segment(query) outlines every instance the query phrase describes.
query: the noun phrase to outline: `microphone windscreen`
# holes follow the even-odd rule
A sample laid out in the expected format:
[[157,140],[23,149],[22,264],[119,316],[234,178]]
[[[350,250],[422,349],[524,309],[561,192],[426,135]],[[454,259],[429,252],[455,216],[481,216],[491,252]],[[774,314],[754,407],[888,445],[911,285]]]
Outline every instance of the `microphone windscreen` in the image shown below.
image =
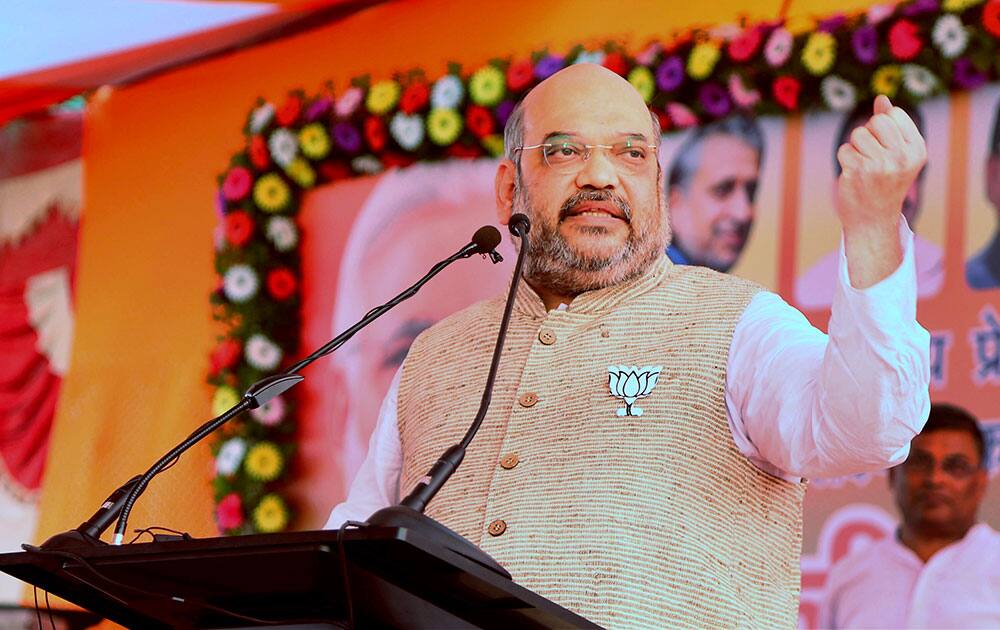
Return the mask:
[[493,251],[501,242],[502,238],[500,232],[496,227],[489,225],[485,225],[477,230],[473,236],[472,241],[477,247],[476,253],[485,254]]
[[527,216],[522,213],[515,213],[510,218],[508,225],[509,230],[516,236],[522,236],[530,231],[530,222]]

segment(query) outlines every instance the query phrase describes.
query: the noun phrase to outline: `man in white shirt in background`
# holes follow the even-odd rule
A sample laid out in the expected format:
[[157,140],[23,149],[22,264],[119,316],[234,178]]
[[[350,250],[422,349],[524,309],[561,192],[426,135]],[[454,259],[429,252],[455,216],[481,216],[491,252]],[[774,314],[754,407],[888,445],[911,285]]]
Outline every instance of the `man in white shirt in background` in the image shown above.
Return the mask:
[[[743,280],[700,267],[673,265],[663,253],[670,238],[662,175],[655,157],[660,127],[635,89],[623,78],[599,66],[584,64],[566,68],[533,88],[510,117],[496,183],[498,218],[505,225],[515,211],[531,217],[530,247],[489,412],[462,465],[428,508],[428,514],[478,545],[508,569],[517,582],[604,626],[794,626],[798,605],[803,478],[886,468],[902,461],[928,410],[929,336],[917,322],[912,235],[900,215],[904,198],[927,157],[922,137],[904,112],[879,96],[869,123],[855,131],[840,151],[839,215],[844,229],[829,338],[776,295]],[[389,389],[364,462],[345,502],[333,509],[327,527],[365,518],[407,494],[445,448],[461,439],[478,405],[503,304],[502,295],[455,314],[420,334]],[[608,368],[639,366],[660,372],[635,411]]]
[[977,523],[977,515],[988,484],[984,436],[974,417],[953,405],[934,404],[922,433],[912,441],[909,459],[889,471],[890,486],[902,519],[896,534],[843,558],[830,571],[819,623],[825,628],[1000,628],[1000,534],[985,523]]

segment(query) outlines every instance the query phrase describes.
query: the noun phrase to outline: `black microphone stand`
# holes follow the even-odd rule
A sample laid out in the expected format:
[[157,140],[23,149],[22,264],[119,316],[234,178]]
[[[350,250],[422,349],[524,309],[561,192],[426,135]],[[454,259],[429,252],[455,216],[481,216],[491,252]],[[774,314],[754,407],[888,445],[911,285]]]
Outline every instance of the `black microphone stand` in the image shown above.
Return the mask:
[[464,458],[467,448],[478,431],[490,406],[494,384],[525,257],[529,244],[527,234],[530,229],[530,222],[525,215],[519,213],[512,216],[509,222],[510,232],[521,239],[513,277],[499,329],[486,384],[479,409],[468,431],[460,442],[448,448],[408,495],[399,504],[378,510],[366,521],[369,526],[407,528],[507,578],[511,577],[508,571],[484,551],[464,537],[424,514],[427,505],[452,475]]
[[227,411],[199,427],[183,441],[154,463],[144,474],[132,478],[113,493],[92,517],[75,529],[52,536],[39,547],[43,550],[103,544],[99,537],[117,515],[118,519],[114,536],[114,544],[121,544],[125,534],[129,514],[135,502],[153,477],[174,462],[185,451],[234,417],[245,411],[259,407],[301,382],[304,378],[296,373],[321,357],[333,352],[366,326],[401,302],[411,297],[426,283],[451,263],[478,253],[489,257],[495,265],[503,260],[495,250],[501,239],[498,229],[485,225],[475,233],[471,242],[454,254],[437,264],[418,281],[386,303],[369,311],[360,321],[284,372],[264,378],[250,386],[242,399]]

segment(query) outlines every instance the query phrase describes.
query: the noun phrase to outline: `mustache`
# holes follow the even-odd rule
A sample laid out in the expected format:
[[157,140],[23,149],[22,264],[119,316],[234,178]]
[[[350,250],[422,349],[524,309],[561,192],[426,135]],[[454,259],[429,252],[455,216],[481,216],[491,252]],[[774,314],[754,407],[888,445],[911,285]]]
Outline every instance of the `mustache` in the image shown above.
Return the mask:
[[569,197],[560,208],[559,219],[561,221],[570,216],[570,213],[578,206],[583,203],[593,201],[610,201],[620,210],[625,218],[626,223],[631,223],[632,211],[628,202],[614,192],[607,190],[581,190]]

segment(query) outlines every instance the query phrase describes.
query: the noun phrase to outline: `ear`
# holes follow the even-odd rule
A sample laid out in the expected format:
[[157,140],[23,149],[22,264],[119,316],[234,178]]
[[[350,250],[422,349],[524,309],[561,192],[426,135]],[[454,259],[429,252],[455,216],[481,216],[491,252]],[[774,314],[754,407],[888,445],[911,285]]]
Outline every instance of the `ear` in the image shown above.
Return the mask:
[[516,166],[510,159],[503,159],[500,163],[498,167],[495,179],[495,187],[497,215],[500,225],[507,225],[513,212],[513,207],[515,196]]
[[985,468],[980,467],[977,471],[975,477],[975,499],[977,504],[981,504],[983,498],[986,492],[988,485],[988,474]]

